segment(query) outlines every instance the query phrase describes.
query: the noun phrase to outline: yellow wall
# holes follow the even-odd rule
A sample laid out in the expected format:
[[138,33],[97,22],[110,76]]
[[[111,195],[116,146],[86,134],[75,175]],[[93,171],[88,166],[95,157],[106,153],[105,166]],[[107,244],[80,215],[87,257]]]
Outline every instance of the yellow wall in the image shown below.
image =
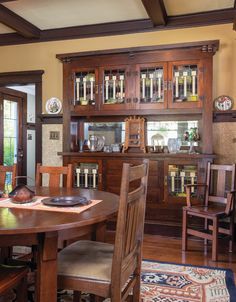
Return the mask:
[[[62,99],[62,64],[54,57],[59,53],[65,53],[96,50],[143,46],[178,43],[187,42],[220,39],[220,49],[214,57],[214,77],[213,94],[214,98],[222,94],[226,94],[234,98],[236,103],[236,32],[232,30],[232,24],[221,25],[183,29],[134,34],[115,36],[82,39],[63,41],[49,42],[21,45],[0,47],[0,72],[22,71],[42,69],[46,72],[43,77],[43,103],[49,98],[53,96]],[[43,105],[43,112],[45,111]],[[236,104],[234,106],[236,108]]]

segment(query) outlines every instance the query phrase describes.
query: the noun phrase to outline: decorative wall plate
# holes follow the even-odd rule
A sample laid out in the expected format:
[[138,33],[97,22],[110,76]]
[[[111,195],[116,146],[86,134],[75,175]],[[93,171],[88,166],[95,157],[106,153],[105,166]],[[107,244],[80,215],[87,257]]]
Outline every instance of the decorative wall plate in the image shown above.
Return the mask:
[[45,108],[47,113],[50,114],[59,114],[62,108],[62,104],[60,100],[58,98],[54,97],[51,98],[46,101],[46,103]]
[[221,96],[220,96],[214,100],[214,108],[217,110],[224,111],[232,109],[233,105],[233,100],[229,96],[223,95]]

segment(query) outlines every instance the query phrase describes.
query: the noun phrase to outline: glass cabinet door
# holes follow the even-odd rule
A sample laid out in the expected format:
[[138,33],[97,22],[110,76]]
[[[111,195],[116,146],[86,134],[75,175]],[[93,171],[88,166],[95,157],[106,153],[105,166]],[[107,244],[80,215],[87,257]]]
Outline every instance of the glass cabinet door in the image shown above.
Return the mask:
[[[189,184],[193,185],[197,183],[198,177],[198,166],[196,162],[187,162],[189,161],[183,162],[179,161],[167,160],[165,163],[165,169],[164,167],[165,173],[165,201],[171,201],[169,200],[175,201],[182,200],[186,201],[186,190],[185,186]],[[197,196],[197,191],[196,187],[191,187],[191,195],[193,198]]]
[[87,111],[91,105],[92,109],[96,105],[97,99],[98,82],[97,80],[96,71],[94,70],[83,69],[76,71],[74,75],[74,106],[81,106],[80,110],[87,109]]
[[202,83],[201,85],[202,77],[200,63],[196,61],[188,62],[176,62],[170,63],[169,74],[169,81],[168,85],[169,95],[169,99],[168,106],[171,108],[189,108],[200,107],[202,106],[201,101],[201,89]]
[[136,93],[137,99],[133,101],[137,103],[136,109],[159,109],[168,107],[166,101],[167,97],[167,68],[165,63],[157,63],[155,64],[141,64],[137,66],[137,70],[136,72],[138,76],[136,82]]
[[99,76],[101,84],[101,89],[100,93],[101,101],[101,109],[106,110],[113,110],[115,109],[120,110],[129,108],[131,101],[128,90],[128,79],[130,76],[129,70],[128,72],[129,67],[125,66],[111,66],[105,67],[100,69]]

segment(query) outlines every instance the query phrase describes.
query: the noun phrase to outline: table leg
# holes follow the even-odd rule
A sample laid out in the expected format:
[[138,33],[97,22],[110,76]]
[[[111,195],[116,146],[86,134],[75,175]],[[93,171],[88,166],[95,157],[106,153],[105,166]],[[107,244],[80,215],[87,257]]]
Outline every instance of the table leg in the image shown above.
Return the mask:
[[106,221],[99,223],[96,225],[96,229],[94,233],[93,235],[92,233],[92,240],[103,242],[105,242],[106,226]]
[[39,240],[37,260],[37,267],[36,288],[36,302],[56,302],[57,298],[57,254],[58,236],[57,232],[49,232],[47,233],[43,233],[39,234]]

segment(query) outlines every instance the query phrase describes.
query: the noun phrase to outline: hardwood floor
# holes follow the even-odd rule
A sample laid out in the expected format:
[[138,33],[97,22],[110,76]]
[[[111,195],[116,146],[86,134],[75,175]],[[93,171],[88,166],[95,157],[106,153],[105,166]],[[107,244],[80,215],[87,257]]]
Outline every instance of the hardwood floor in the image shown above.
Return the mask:
[[151,235],[145,234],[144,238],[143,255],[143,259],[149,259],[159,261],[178,263],[187,264],[209,266],[213,267],[226,268],[232,269],[234,273],[235,281],[236,279],[236,253],[228,253],[228,241],[226,240],[219,241],[219,248],[220,252],[219,257],[219,261],[215,262],[211,261],[211,245],[204,247],[203,241],[189,239],[188,244],[188,252],[182,252],[181,247],[181,238],[173,238],[155,235]]

